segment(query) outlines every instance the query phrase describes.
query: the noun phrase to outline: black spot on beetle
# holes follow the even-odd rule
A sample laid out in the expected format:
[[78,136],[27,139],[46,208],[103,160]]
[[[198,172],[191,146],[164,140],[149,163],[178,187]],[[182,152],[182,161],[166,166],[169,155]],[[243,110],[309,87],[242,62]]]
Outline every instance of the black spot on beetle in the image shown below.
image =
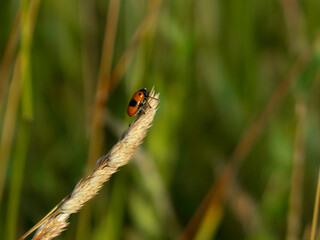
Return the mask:
[[129,106],[134,107],[138,106],[137,105],[137,101],[136,101],[133,99],[131,99],[130,103],[129,101]]

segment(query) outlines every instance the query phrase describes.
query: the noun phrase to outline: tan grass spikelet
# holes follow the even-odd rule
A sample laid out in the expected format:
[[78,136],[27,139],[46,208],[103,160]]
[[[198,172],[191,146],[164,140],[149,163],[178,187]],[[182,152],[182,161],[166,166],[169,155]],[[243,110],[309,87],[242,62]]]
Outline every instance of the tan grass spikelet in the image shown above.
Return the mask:
[[147,133],[147,131],[151,126],[154,117],[157,110],[159,93],[155,95],[154,88],[152,88],[148,102],[145,107],[145,113],[139,114],[127,130],[109,152],[108,154],[100,158],[97,162],[94,171],[84,179],[80,180],[71,194],[64,199],[45,217],[36,225],[19,239],[24,239],[32,232],[37,229],[38,229],[32,239],[36,240],[45,239],[51,239],[59,235],[68,225],[68,219],[71,214],[79,211],[85,203],[94,197],[99,191],[105,182],[108,181],[112,174],[116,172],[118,168],[128,163],[133,156],[137,147],[141,144]]

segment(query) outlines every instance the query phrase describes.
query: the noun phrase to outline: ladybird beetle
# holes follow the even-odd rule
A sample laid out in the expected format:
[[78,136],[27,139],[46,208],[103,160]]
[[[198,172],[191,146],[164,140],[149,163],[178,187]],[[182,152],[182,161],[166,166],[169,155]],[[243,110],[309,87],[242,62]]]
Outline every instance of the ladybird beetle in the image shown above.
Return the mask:
[[144,89],[141,89],[134,94],[129,103],[127,110],[128,115],[131,117],[137,114],[142,110],[143,111],[142,107],[146,104],[149,97],[149,92],[146,88],[142,88]]

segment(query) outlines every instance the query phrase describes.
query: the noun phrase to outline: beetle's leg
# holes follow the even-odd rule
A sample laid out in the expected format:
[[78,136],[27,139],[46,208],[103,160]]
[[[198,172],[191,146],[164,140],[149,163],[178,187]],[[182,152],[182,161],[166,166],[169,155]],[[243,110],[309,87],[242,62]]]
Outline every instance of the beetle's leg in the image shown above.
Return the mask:
[[151,98],[155,100],[159,101],[159,99],[154,97],[149,96],[148,98]]

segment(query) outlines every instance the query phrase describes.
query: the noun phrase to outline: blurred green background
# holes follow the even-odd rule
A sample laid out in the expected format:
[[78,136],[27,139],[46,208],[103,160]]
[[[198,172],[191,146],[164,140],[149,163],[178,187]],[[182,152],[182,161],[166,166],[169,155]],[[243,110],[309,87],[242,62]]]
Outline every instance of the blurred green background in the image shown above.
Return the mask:
[[107,153],[132,120],[126,114],[127,105],[134,92],[144,87],[160,92],[160,107],[148,135],[133,160],[114,175],[97,196],[78,213],[71,216],[68,228],[58,239],[230,239],[309,239],[316,193],[320,148],[320,40],[317,36],[320,28],[320,0],[227,0],[221,1],[199,0],[170,1],[152,0],[71,1],[51,0],[3,0],[0,5],[0,97],[1,129],[0,156],[0,239],[16,239],[34,225],[74,188],[77,182],[92,170],[97,159]]

